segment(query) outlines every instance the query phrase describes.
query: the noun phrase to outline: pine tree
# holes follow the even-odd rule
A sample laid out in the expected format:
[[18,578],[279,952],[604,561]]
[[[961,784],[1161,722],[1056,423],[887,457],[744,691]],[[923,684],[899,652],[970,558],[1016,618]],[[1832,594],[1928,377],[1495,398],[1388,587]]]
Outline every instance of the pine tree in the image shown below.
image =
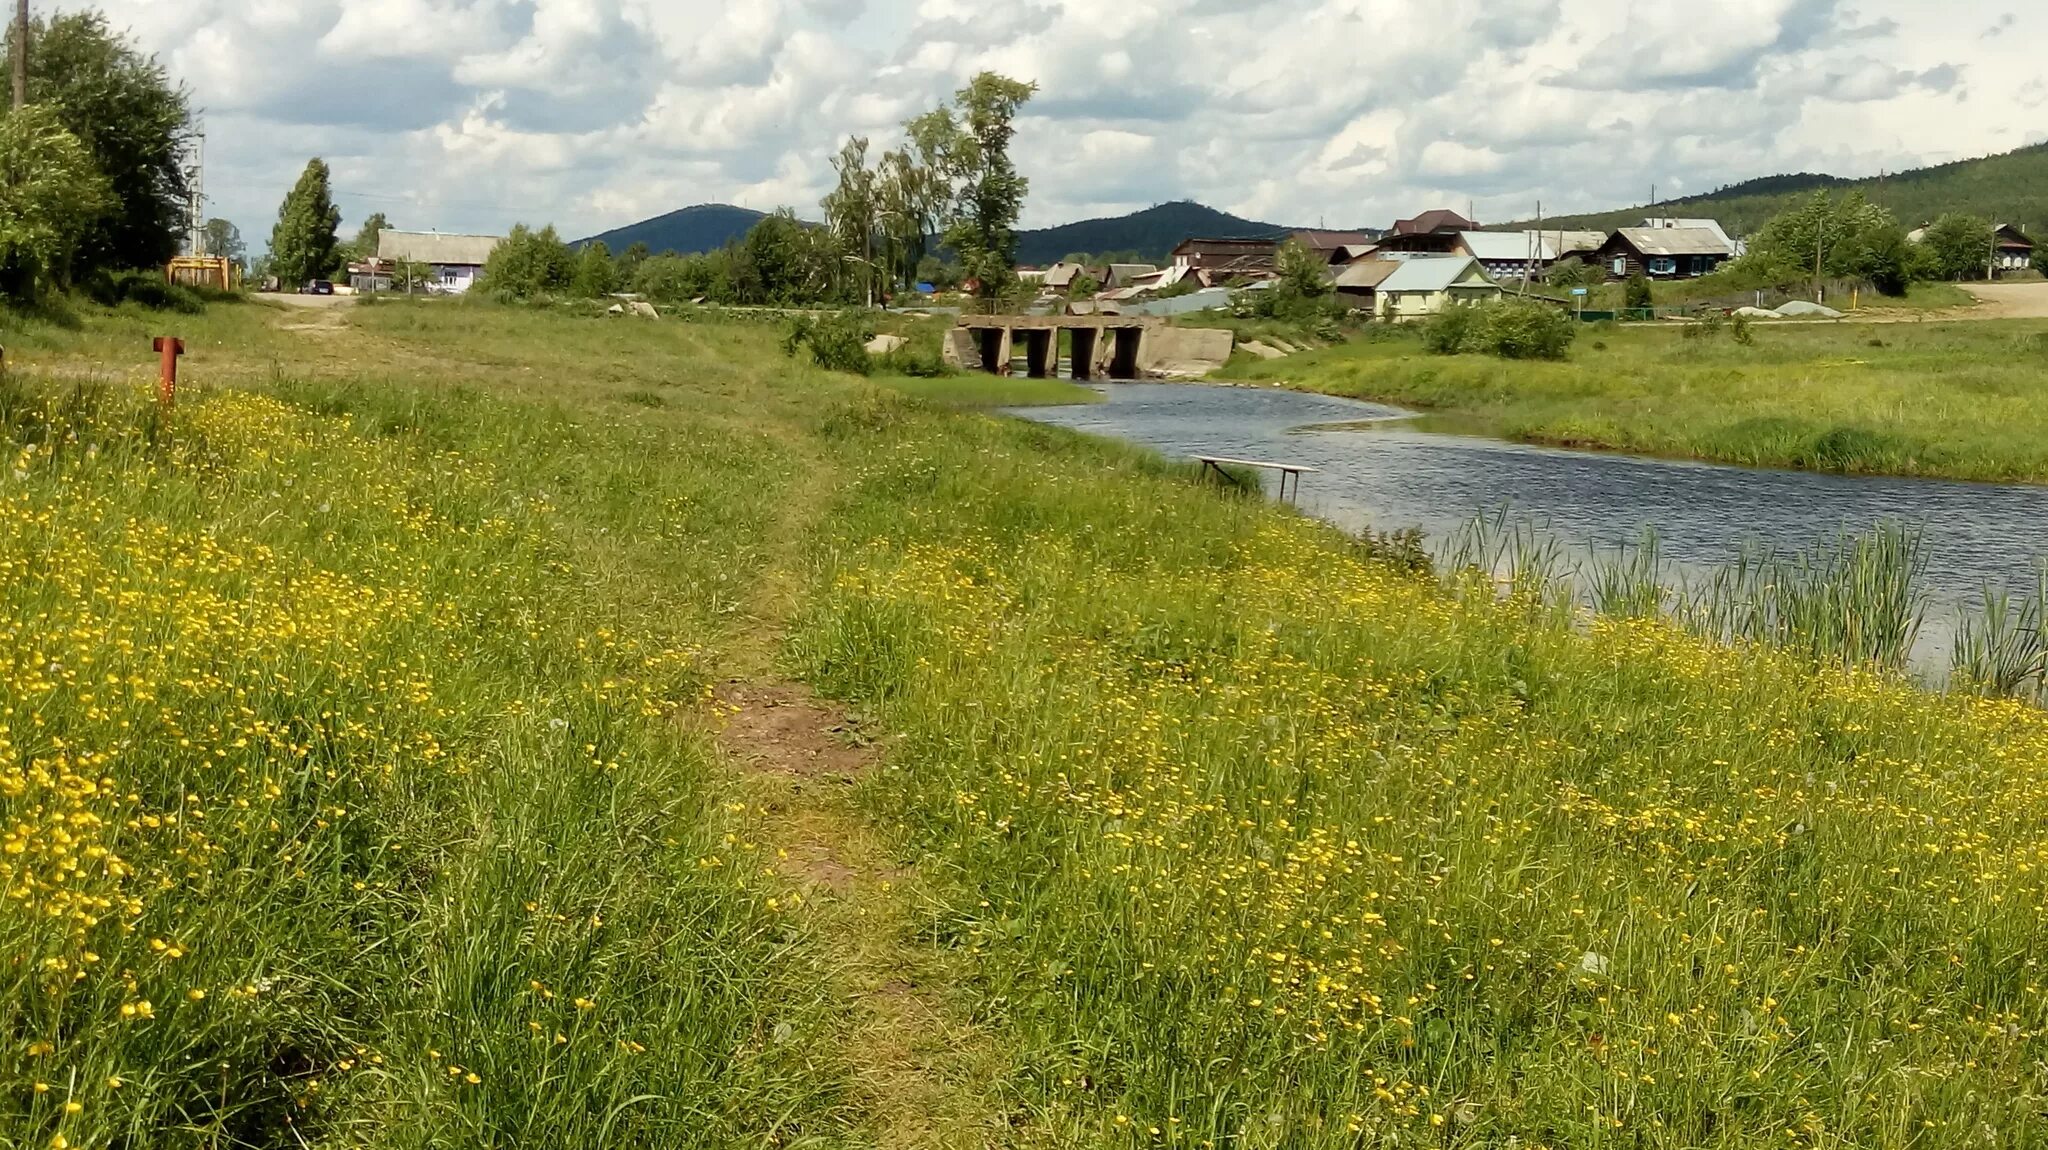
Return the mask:
[[278,221],[271,235],[272,272],[286,287],[331,276],[337,268],[339,210],[332,201],[329,167],[318,157],[311,160],[279,209]]

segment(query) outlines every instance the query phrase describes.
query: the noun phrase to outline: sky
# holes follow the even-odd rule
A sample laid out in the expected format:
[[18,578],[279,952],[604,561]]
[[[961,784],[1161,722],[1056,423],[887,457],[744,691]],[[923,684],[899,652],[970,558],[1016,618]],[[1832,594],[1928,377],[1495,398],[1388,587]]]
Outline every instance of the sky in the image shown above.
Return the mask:
[[[1037,83],[1012,152],[1031,185],[1023,223],[1034,228],[1190,198],[1260,221],[1299,226],[1378,226],[1432,207],[1471,208],[1482,221],[1618,207],[1708,190],[1749,177],[1805,170],[1855,177],[2007,150],[2048,138],[2038,54],[2048,38],[2048,5],[2034,0],[904,0],[93,0],[188,88],[203,119],[208,213],[233,220],[259,249],[291,182],[313,154],[330,163],[346,229],[378,210],[400,228],[501,233],[516,222],[555,224],[571,239],[703,201],[816,216],[838,145],[851,134],[892,146],[902,121],[932,107],[983,68]],[[81,8],[77,0],[35,0],[39,10]]]

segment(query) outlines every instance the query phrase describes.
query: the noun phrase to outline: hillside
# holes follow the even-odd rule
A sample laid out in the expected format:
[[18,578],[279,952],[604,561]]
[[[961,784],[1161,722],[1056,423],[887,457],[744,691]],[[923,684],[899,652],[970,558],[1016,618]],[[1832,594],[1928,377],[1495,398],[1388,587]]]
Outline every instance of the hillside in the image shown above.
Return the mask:
[[716,250],[743,236],[766,213],[725,204],[704,204],[688,207],[590,237],[578,244],[600,241],[616,254],[635,243],[643,243],[653,252],[673,251],[684,254]]
[[1816,188],[1860,190],[1874,202],[1891,209],[1902,223],[1913,226],[1954,210],[2017,224],[2029,232],[2048,231],[2048,143],[2001,154],[1861,179],[1807,173],[1761,177],[1698,196],[1658,203],[1653,211],[1642,206],[1544,219],[1545,227],[1604,229],[1637,224],[1648,215],[1715,217],[1733,234],[1748,234]]
[[1280,225],[1247,220],[1188,200],[1157,205],[1123,216],[1087,220],[1019,233],[1018,262],[1028,265],[1050,264],[1071,253],[1095,253],[1134,251],[1147,258],[1162,259],[1183,240],[1193,236],[1212,237],[1264,236],[1292,230]]

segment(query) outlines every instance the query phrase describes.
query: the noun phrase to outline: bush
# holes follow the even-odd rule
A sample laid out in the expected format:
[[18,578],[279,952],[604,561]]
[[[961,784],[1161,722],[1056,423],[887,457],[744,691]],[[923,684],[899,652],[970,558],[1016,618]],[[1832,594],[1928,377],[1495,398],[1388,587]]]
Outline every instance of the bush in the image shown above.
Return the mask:
[[1560,360],[1565,357],[1576,335],[1575,321],[1559,308],[1546,304],[1515,300],[1503,300],[1482,309],[1483,321],[1478,333],[1481,348],[1501,358]]
[[149,310],[196,314],[204,311],[204,302],[200,295],[190,289],[169,282],[159,273],[142,270],[114,271],[101,270],[93,275],[84,286],[85,294],[95,302],[107,307],[117,307],[127,302]]
[[1479,307],[1448,307],[1434,315],[1422,327],[1422,341],[1431,354],[1454,355],[1469,352],[1484,352],[1508,359],[1563,359],[1577,334],[1575,321],[1564,311],[1547,304],[1505,299]]
[[1477,308],[1449,307],[1439,312],[1426,321],[1422,328],[1422,338],[1425,349],[1433,355],[1457,355],[1471,348],[1482,319]]
[[840,313],[821,319],[801,315],[794,320],[784,342],[784,352],[793,357],[807,347],[816,365],[826,369],[865,376],[871,372],[873,364],[865,345],[872,336],[863,318],[851,313]]
[[1654,301],[1650,282],[1642,273],[1638,272],[1627,280],[1625,289],[1624,308],[1632,311],[1652,308]]

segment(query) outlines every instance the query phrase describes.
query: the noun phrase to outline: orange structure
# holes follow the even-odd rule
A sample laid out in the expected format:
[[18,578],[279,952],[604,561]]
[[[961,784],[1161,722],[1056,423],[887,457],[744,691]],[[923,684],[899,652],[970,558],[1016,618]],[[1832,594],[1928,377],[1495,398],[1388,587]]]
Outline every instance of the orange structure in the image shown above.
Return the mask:
[[224,291],[234,290],[240,283],[240,269],[227,257],[199,256],[182,256],[173,259],[167,267],[167,281],[189,287],[209,287]]

